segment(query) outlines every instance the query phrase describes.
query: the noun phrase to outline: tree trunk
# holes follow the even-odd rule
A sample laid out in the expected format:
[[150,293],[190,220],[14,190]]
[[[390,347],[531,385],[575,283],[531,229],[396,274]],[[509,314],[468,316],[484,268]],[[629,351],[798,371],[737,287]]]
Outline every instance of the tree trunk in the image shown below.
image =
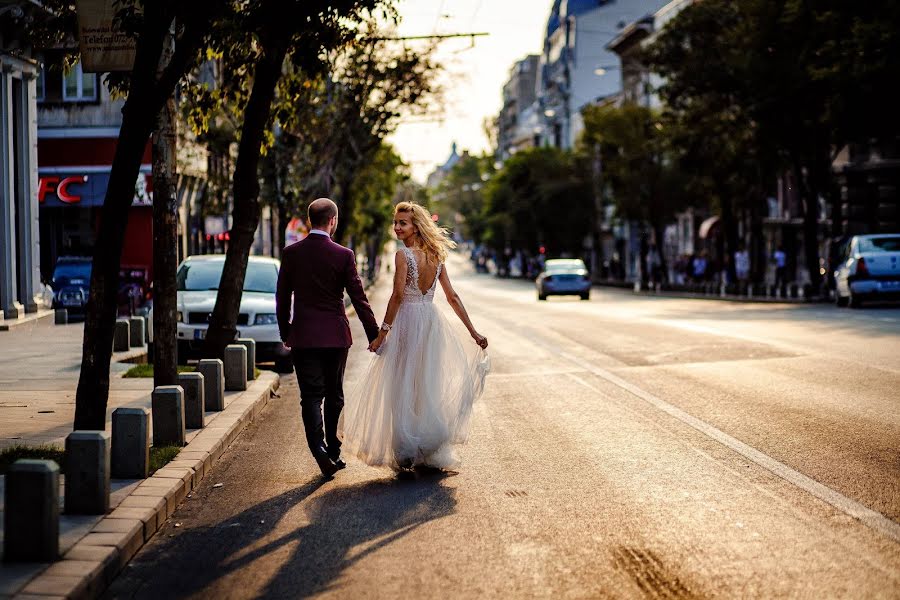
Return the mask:
[[258,170],[263,139],[275,94],[275,87],[281,75],[287,44],[271,35],[263,46],[263,55],[256,68],[252,90],[245,110],[233,183],[233,223],[216,301],[204,346],[204,356],[222,358],[225,347],[235,340],[237,323],[249,254],[260,217]]
[[90,289],[85,318],[81,368],[76,394],[74,430],[102,430],[106,429],[106,412],[109,389],[109,378],[114,326],[117,314],[117,297],[122,247],[143,153],[165,96],[157,93],[155,77],[164,39],[169,23],[162,19],[148,25],[138,42],[130,92],[123,108],[123,117],[110,174],[94,251]]
[[171,96],[159,113],[156,131],[153,136],[152,150],[153,170],[153,234],[154,294],[153,317],[154,345],[154,386],[177,385],[177,326],[176,322],[177,296],[175,276],[178,262],[177,249],[177,227],[178,215],[176,181],[176,162],[175,103]]
[[736,275],[734,267],[734,256],[737,249],[737,225],[733,208],[733,201],[730,192],[726,187],[719,190],[721,210],[722,232],[724,241],[723,254],[721,258],[726,269],[728,281],[736,281]]
[[806,173],[797,153],[792,155],[796,177],[802,202],[803,210],[804,256],[813,290],[817,295],[820,291],[821,279],[819,269],[818,232],[818,190],[815,173]]
[[660,264],[660,277],[663,282],[668,283],[669,279],[668,274],[668,262],[666,258],[664,250],[665,246],[664,242],[665,224],[661,221],[654,222],[654,231],[656,239],[656,248],[659,256]]

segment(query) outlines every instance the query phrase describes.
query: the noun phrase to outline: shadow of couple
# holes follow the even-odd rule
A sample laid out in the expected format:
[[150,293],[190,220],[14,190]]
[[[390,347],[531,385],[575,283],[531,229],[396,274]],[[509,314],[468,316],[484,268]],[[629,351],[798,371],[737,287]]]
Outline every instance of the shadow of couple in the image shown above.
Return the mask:
[[[228,519],[211,526],[192,528],[147,548],[139,562],[146,567],[139,590],[126,595],[130,597],[220,597],[303,598],[330,589],[343,572],[365,557],[407,535],[426,523],[452,514],[455,509],[454,489],[446,486],[444,480],[451,474],[435,473],[409,480],[395,478],[374,480],[332,489],[320,495],[313,496],[325,482],[319,478],[255,505]],[[111,590],[107,597],[124,597]]]

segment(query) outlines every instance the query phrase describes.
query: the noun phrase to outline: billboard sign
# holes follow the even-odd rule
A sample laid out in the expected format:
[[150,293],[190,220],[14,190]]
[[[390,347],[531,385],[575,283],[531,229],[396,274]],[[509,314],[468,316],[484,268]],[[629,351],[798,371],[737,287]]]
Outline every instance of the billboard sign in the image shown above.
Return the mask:
[[114,0],[76,0],[76,9],[82,70],[87,73],[125,71],[131,71],[134,62],[136,42],[134,38],[127,35],[115,26],[115,17],[121,3]]

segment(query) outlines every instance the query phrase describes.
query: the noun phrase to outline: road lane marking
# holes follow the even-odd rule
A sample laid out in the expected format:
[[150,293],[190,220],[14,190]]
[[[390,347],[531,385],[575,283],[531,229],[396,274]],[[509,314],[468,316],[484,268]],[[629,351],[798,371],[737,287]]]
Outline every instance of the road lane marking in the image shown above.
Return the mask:
[[594,365],[576,356],[557,349],[558,355],[603,379],[627,391],[678,420],[713,439],[781,478],[802,489],[895,541],[900,543],[900,524],[830,488],[731,436],[721,430],[610,372]]

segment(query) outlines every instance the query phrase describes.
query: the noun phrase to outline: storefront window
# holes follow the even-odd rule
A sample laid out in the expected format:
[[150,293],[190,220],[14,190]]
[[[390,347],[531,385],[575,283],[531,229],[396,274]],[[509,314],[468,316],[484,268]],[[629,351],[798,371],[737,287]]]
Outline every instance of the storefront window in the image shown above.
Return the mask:
[[65,101],[75,102],[82,101],[92,101],[97,99],[97,75],[94,73],[83,73],[80,62],[73,67],[64,75],[63,90],[63,97]]

